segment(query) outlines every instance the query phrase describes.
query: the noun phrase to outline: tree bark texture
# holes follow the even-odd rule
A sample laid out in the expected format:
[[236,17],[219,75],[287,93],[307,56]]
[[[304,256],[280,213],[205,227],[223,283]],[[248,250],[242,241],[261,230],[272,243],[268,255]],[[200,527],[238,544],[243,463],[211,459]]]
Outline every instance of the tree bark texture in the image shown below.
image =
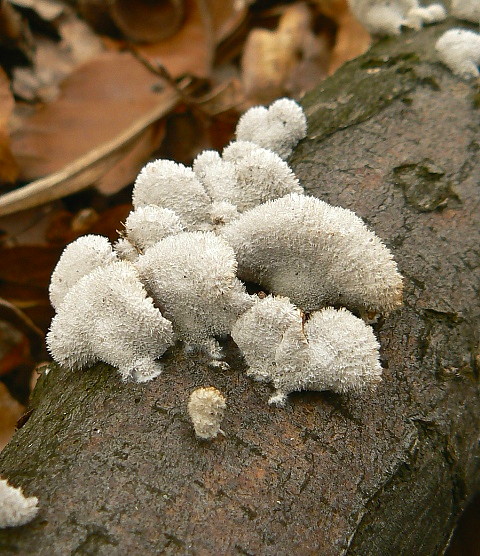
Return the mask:
[[[362,57],[350,62],[302,101],[309,119],[309,135],[297,148],[290,162],[310,195],[356,211],[392,250],[405,280],[404,306],[373,325],[381,346],[383,381],[374,395],[342,396],[329,393],[297,393],[284,410],[266,405],[271,387],[255,383],[244,375],[245,366],[233,341],[226,342],[228,370],[213,369],[204,355],[186,356],[178,346],[167,355],[165,373],[147,385],[122,383],[116,371],[102,364],[85,372],[69,373],[53,365],[41,378],[32,398],[32,415],[0,456],[0,475],[40,499],[41,512],[30,525],[0,532],[1,554],[81,555],[174,554],[304,555],[431,555],[443,552],[466,501],[480,486],[479,457],[480,396],[479,391],[479,200],[480,194],[479,97],[474,84],[460,81],[435,60],[433,44],[448,24],[382,41]],[[207,442],[196,440],[186,412],[187,397],[195,387],[213,385],[229,397],[223,426],[226,436]]]

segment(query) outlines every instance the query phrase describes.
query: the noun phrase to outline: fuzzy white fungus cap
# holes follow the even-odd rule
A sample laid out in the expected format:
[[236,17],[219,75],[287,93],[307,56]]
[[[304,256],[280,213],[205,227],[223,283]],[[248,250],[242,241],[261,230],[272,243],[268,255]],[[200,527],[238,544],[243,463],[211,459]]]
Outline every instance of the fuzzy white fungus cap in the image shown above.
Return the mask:
[[35,497],[25,497],[21,488],[16,488],[8,484],[6,480],[0,478],[0,528],[20,526],[28,523],[34,519],[38,512],[38,499]]
[[435,46],[439,57],[442,62],[449,67],[452,72],[464,78],[478,77],[480,75],[478,67],[480,64],[480,34],[469,30],[455,28],[447,31],[439,38]]
[[[303,193],[303,189],[289,166],[275,152],[259,147],[256,143],[245,141],[235,141],[224,149],[222,159],[217,152],[206,151],[197,157],[193,165],[196,174],[210,196],[216,202],[227,202],[236,208],[238,212],[242,212],[266,201],[281,197],[291,192]],[[211,221],[215,223],[215,208],[211,207]],[[235,216],[232,210],[231,222]],[[222,222],[229,221],[224,218]]]
[[275,153],[269,150],[257,146],[252,143],[245,145],[245,142],[236,141],[230,144],[223,152],[223,156],[234,165],[237,191],[236,204],[240,213],[268,201],[276,199],[290,193],[303,193],[303,189],[295,175],[286,162]]
[[139,250],[126,238],[122,237],[117,240],[113,246],[118,258],[122,260],[128,261],[133,263],[137,260],[139,255]]
[[210,232],[185,232],[164,239],[146,251],[139,259],[137,265],[141,279],[161,310],[163,315],[171,321],[178,338],[188,343],[199,345],[211,345],[211,339],[216,336],[229,334],[232,326],[240,314],[250,307],[253,301],[246,292],[244,286],[236,277],[236,261],[232,248],[222,239]]
[[219,434],[224,432],[220,429],[226,406],[226,400],[219,390],[213,387],[203,387],[195,390],[191,393],[188,404],[188,412],[194,426],[194,429],[197,437],[208,440],[215,438]]
[[248,366],[247,375],[259,381],[268,381],[274,372],[276,350],[282,339],[283,335],[289,327],[299,322],[301,312],[285,297],[276,297],[268,296],[263,299],[257,299],[254,305],[239,318],[233,326],[231,334],[232,338],[240,348]]
[[209,207],[211,200],[192,169],[169,160],[160,159],[149,163],[142,169],[135,182],[133,193],[133,204],[135,209],[148,205],[155,205],[172,210],[177,214],[188,230],[206,230],[210,229],[207,223],[209,219]]
[[133,265],[125,261],[121,261],[102,268],[98,268],[83,278],[69,291],[52,322],[47,338],[47,347],[54,360],[60,365],[69,369],[80,369],[101,361],[117,367],[123,379],[131,378],[139,382],[149,381],[162,372],[162,366],[157,360],[175,341],[172,325],[154,305],[140,281]]
[[142,252],[164,238],[170,235],[174,235],[183,231],[183,226],[177,214],[173,211],[167,208],[162,208],[155,205],[147,205],[138,208],[130,213],[125,222],[125,229],[127,238],[138,250]]
[[[357,392],[373,387],[381,380],[381,367],[379,361],[379,345],[370,327],[345,309],[328,308],[313,313],[307,321],[303,323],[301,313],[285,299],[267,297],[255,305],[238,320],[232,332],[232,337],[241,350],[249,367],[248,374],[257,379],[271,381],[278,392],[268,402],[282,405],[290,392],[302,390],[333,391],[338,393]],[[269,343],[267,348],[261,343],[264,338]]]
[[447,16],[446,11],[441,4],[432,4],[426,7],[421,7],[417,0],[348,0],[352,12],[355,16],[370,33],[381,35],[396,35],[400,34],[402,26],[408,27],[419,30],[424,23],[434,23],[444,20]]
[[117,257],[109,241],[106,237],[94,235],[86,235],[78,239],[66,246],[52,274],[49,290],[50,301],[53,307],[57,310],[68,292],[82,277],[88,274],[97,268],[106,266],[116,261]]
[[207,193],[214,202],[228,202],[234,205],[237,203],[237,183],[234,165],[230,162],[222,160],[218,152],[207,150],[199,154],[193,162],[193,169],[197,177],[203,185]]
[[306,136],[307,128],[306,116],[302,109],[294,100],[283,98],[274,102],[268,109],[262,106],[252,107],[239,120],[236,130],[236,137],[238,141],[250,141],[262,147],[275,152],[283,159],[288,157],[298,142]]
[[260,284],[272,294],[289,297],[292,302],[306,311],[316,310],[329,305],[343,306],[353,309],[382,312],[391,310],[401,304],[402,292],[402,280],[391,253],[377,236],[367,228],[361,219],[348,209],[332,206],[316,198],[295,194],[291,194],[256,207],[244,213],[235,221],[225,226],[221,231],[222,237],[233,247],[238,263],[238,276],[242,279]]
[[459,19],[470,21],[476,23],[480,23],[480,0],[452,0],[451,7],[451,11],[452,15]]

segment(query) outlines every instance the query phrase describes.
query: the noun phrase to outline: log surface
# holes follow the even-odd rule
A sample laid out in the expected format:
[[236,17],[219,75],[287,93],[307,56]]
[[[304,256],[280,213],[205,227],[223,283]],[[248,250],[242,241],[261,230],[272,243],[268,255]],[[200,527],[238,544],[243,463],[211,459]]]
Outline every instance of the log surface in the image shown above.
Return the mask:
[[[302,101],[309,119],[309,133],[290,161],[309,194],[356,211],[392,250],[406,282],[404,307],[380,320],[373,328],[381,343],[383,382],[374,395],[342,396],[326,393],[294,393],[285,410],[267,406],[271,388],[248,379],[238,350],[231,340],[225,344],[229,370],[214,369],[203,355],[185,356],[178,346],[167,355],[164,374],[147,385],[122,383],[114,369],[100,365],[85,372],[69,373],[53,365],[41,378],[32,398],[33,413],[0,456],[0,475],[40,500],[41,511],[32,524],[0,532],[1,554],[79,555],[172,554],[215,554],[430,555],[443,553],[464,503],[480,487],[478,431],[480,427],[479,362],[479,208],[480,194],[479,97],[473,84],[460,81],[434,59],[433,44],[446,24],[380,42],[364,56],[349,63]],[[229,399],[223,427],[226,435],[208,443],[196,439],[186,413],[187,397],[196,386],[217,386]]]

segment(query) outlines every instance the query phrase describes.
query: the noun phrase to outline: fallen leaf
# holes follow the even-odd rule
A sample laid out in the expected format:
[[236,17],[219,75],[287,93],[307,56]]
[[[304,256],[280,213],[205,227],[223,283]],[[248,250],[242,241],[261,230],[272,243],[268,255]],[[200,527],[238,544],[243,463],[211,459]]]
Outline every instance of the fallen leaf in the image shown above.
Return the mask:
[[242,81],[245,93],[251,103],[268,103],[277,98],[286,94],[292,96],[300,94],[317,83],[326,76],[326,45],[313,34],[310,10],[304,2],[298,2],[286,8],[275,31],[264,29],[253,29],[248,36],[241,61],[242,69]]
[[12,437],[16,427],[16,423],[23,413],[25,408],[15,400],[13,398],[10,394],[6,386],[0,381],[0,450],[2,450]]
[[12,135],[12,149],[21,167],[21,179],[27,181],[59,171],[63,167],[103,144],[115,138],[147,112],[162,103],[164,97],[156,92],[160,79],[153,75],[129,53],[107,52],[81,66],[64,81],[61,87],[61,96],[56,102],[42,107],[25,121],[23,127]]
[[14,106],[14,101],[12,93],[10,89],[10,82],[4,71],[0,67],[0,183],[13,183],[17,179],[19,172],[19,168],[11,150],[9,132],[9,124]]
[[153,2],[149,0],[111,0],[108,4],[109,13],[114,23],[127,39],[137,42],[154,42],[170,38],[181,28],[185,16],[186,0],[164,0],[160,2]]
[[6,321],[0,319],[0,375],[6,374],[12,371],[14,368],[23,363],[29,354],[29,344],[27,338],[18,330]]
[[185,19],[183,24],[176,34],[168,39],[149,44],[140,44],[135,47],[139,54],[151,62],[160,63],[168,72],[171,76],[175,78],[185,74],[189,74],[202,78],[207,78],[211,74],[215,45],[215,38],[212,19],[205,0],[185,0]]
[[329,76],[333,73],[342,65],[347,61],[361,55],[369,48],[371,41],[371,37],[364,27],[358,22],[351,12],[348,6],[347,0],[313,0],[319,11],[336,22],[337,26],[336,36],[328,71]]
[[[113,52],[103,54],[95,60],[84,65],[66,80],[62,97],[56,102],[42,108],[27,120],[24,127],[14,134],[13,147],[22,169],[22,177],[27,180],[52,172],[53,174],[0,197],[0,216],[45,203],[80,190],[96,182],[135,145],[143,134],[149,134],[153,142],[158,140],[158,133],[152,133],[148,128],[168,112],[176,104],[179,94],[167,87],[161,94],[154,92],[159,86],[158,80],[130,54]],[[135,167],[133,171],[120,175],[116,191],[130,182],[132,172],[138,171],[138,150],[134,157]],[[146,142],[143,156],[144,160],[159,145]]]

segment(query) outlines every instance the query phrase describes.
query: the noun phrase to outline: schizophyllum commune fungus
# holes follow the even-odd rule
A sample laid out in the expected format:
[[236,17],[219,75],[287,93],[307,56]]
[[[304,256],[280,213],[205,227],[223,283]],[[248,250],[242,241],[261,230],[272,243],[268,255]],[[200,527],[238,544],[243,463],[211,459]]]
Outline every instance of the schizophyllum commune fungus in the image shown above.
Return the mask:
[[[222,357],[216,337],[231,334],[245,357],[251,377],[273,383],[278,392],[270,401],[281,405],[290,391],[308,389],[356,392],[379,382],[378,345],[370,328],[345,309],[335,310],[332,305],[359,311],[389,311],[401,304],[402,280],[390,252],[353,212],[304,195],[300,182],[283,159],[306,133],[305,114],[295,102],[283,98],[268,109],[260,107],[249,110],[238,123],[236,139],[220,153],[205,151],[194,160],[193,169],[164,159],[148,163],[136,179],[133,194],[134,209],[126,220],[124,231],[113,249],[107,239],[96,236],[83,237],[67,247],[54,272],[50,292],[56,311],[46,343],[55,361],[71,370],[103,361],[117,367],[122,377],[147,382],[163,370],[158,359],[177,339],[184,342],[186,352],[201,348],[213,358]],[[193,412],[207,402],[217,403],[219,416],[223,401],[210,389],[201,389],[191,398]],[[261,301],[247,294],[243,280],[254,281],[272,294]],[[197,436],[215,435],[198,427]]]
[[478,77],[480,74],[478,67],[480,64],[480,33],[475,32],[463,29],[455,28],[447,31],[439,38],[435,46],[439,57],[442,62],[449,67],[452,72],[464,78]]
[[107,266],[116,260],[116,256],[108,239],[102,236],[88,235],[79,238],[67,246],[63,252],[52,274],[49,290],[50,300],[52,305],[56,310],[62,302],[68,292],[82,277],[88,274],[97,268]]
[[232,326],[238,316],[252,305],[252,298],[247,294],[243,285],[236,277],[236,262],[233,250],[224,240],[209,232],[185,232],[164,239],[146,251],[139,259],[137,265],[140,277],[160,308],[164,316],[172,322],[177,338],[189,344],[209,347],[214,337],[229,334]]
[[226,407],[226,399],[219,390],[213,387],[203,387],[195,390],[191,393],[188,404],[188,412],[194,426],[196,436],[202,439],[209,440],[215,438],[219,433],[224,434],[220,427]]
[[192,169],[185,166],[169,160],[156,160],[149,163],[142,169],[135,182],[132,198],[135,209],[149,205],[153,205],[173,210],[189,230],[208,230],[209,210],[211,200]]
[[261,106],[255,107],[249,110],[240,118],[236,130],[236,137],[238,141],[248,141],[275,152],[284,159],[288,157],[298,142],[306,136],[307,124],[305,115],[300,106],[288,99],[283,98],[276,101],[267,109]]
[[0,528],[4,528],[20,526],[30,522],[34,519],[38,512],[38,499],[35,497],[25,497],[21,488],[16,488],[8,484],[6,480],[0,478]]
[[235,221],[221,229],[222,237],[233,247],[238,263],[238,274],[241,279],[260,284],[273,294],[289,297],[291,301],[304,310],[311,311],[330,305],[342,305],[350,309],[384,312],[395,308],[401,303],[402,289],[402,280],[391,254],[378,237],[366,227],[362,220],[350,210],[332,206],[316,198],[295,194],[291,194],[282,198],[262,204],[244,213]]
[[98,268],[77,282],[66,295],[53,319],[47,338],[47,346],[54,360],[68,369],[77,369],[86,367],[100,361],[116,366],[124,379],[131,378],[139,382],[148,381],[162,372],[162,364],[156,360],[174,343],[175,339],[171,322],[164,318],[153,302],[140,282],[135,268],[128,262],[120,261]]
[[396,35],[400,34],[402,26],[420,30],[424,23],[433,23],[441,21],[446,18],[446,12],[444,8],[441,4],[432,4],[426,7],[419,6],[418,0],[348,0],[352,12],[367,30],[372,34],[385,35]]
[[306,322],[300,311],[285,298],[268,297],[259,301],[238,319],[232,331],[232,337],[242,352],[249,367],[247,374],[258,380],[272,382],[278,392],[268,402],[282,406],[290,392],[301,390],[330,390],[338,393],[357,392],[374,387],[381,379],[382,370],[379,361],[379,345],[370,327],[345,309],[336,310],[330,307],[312,313]]

